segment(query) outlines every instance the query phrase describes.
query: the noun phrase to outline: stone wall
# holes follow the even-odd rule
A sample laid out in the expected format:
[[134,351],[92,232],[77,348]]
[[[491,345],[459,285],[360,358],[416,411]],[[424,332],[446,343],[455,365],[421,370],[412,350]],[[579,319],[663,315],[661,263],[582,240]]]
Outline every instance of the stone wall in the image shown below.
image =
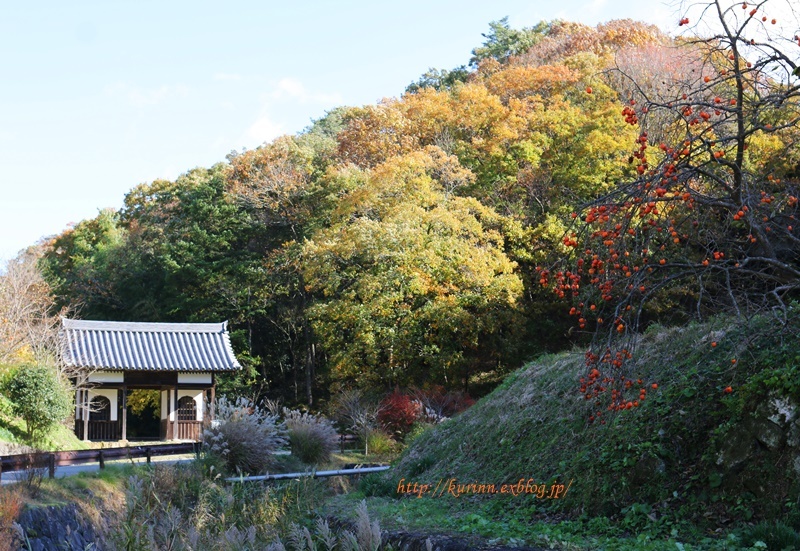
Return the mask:
[[69,505],[27,508],[21,513],[18,522],[21,539],[18,550],[45,551],[56,550],[75,551],[101,551],[104,547],[102,539],[93,526],[84,520],[78,507],[74,503]]

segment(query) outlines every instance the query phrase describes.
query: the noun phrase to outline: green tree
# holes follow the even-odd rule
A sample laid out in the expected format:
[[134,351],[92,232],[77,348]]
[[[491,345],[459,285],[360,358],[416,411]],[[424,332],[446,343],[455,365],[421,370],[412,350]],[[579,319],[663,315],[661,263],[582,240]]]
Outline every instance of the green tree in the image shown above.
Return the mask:
[[469,72],[466,66],[462,65],[451,70],[443,69],[442,70],[431,68],[427,71],[415,82],[411,84],[406,88],[406,92],[411,93],[419,91],[420,89],[429,87],[438,91],[450,89],[458,83],[466,82]]
[[513,221],[501,217],[472,198],[455,197],[446,193],[446,186],[460,179],[468,180],[472,176],[454,159],[435,147],[390,160],[364,175],[363,184],[342,198],[330,228],[318,232],[305,244],[303,261],[305,282],[318,298],[309,311],[316,331],[330,359],[331,378],[388,387],[427,381],[466,385],[475,371],[493,371],[504,364],[505,340],[512,333],[516,302],[523,289],[515,270],[517,265],[506,256],[506,235],[521,230]]
[[[42,263],[61,303],[79,305],[81,317],[161,321],[230,319],[234,346],[247,370],[219,380],[222,388],[258,401],[269,386],[291,401],[313,403],[327,390],[329,379],[355,378],[380,385],[398,381],[468,381],[474,371],[500,372],[521,354],[562,347],[581,332],[569,332],[567,310],[552,299],[549,287],[560,276],[558,296],[572,297],[574,266],[536,272],[535,264],[552,267],[584,244],[570,214],[579,219],[580,205],[629,192],[625,185],[646,174],[659,161],[655,146],[640,150],[642,130],[671,148],[685,140],[686,122],[666,105],[687,107],[688,100],[656,97],[665,82],[685,77],[687,96],[704,65],[681,57],[658,59],[675,51],[673,41],[651,26],[624,20],[593,27],[559,20],[516,31],[505,19],[493,22],[482,46],[475,49],[471,68],[427,72],[409,94],[371,106],[335,108],[297,136],[285,136],[253,150],[228,155],[228,163],[190,171],[174,181],[156,181],[131,190],[120,213],[104,212],[56,238]],[[743,166],[776,166],[775,178],[787,180],[797,155],[785,146],[795,140],[790,116],[767,121],[776,131],[765,128],[748,140]],[[635,264],[618,261],[622,251],[581,249],[585,265],[578,291],[600,294],[606,275],[587,265],[609,252],[603,263],[624,273]],[[632,223],[605,212],[599,216],[608,227],[581,230],[598,244],[621,237],[615,225],[637,231],[642,223],[631,213]],[[656,303],[683,313],[688,294]],[[736,81],[719,73],[719,94]],[[696,176],[713,165],[695,165]],[[581,316],[585,329],[597,320]],[[744,90],[759,90],[755,79]],[[663,188],[651,177],[651,189]]]
[[512,29],[509,24],[507,16],[499,20],[491,22],[489,33],[481,35],[486,39],[482,46],[474,48],[472,52],[473,56],[470,61],[470,65],[475,67],[484,59],[492,58],[502,62],[507,61],[510,56],[522,54],[542,39],[549,26],[547,22],[542,22],[532,28]]
[[71,413],[72,399],[71,392],[59,378],[55,368],[42,364],[25,364],[18,367],[5,384],[5,391],[13,405],[12,412],[26,421],[27,437],[33,443],[53,426],[67,417]]
[[263,285],[254,299],[265,314],[268,325],[261,328],[270,340],[273,355],[270,359],[275,377],[287,396],[298,402],[302,393],[308,406],[314,403],[314,389],[317,383],[320,355],[307,314],[309,298],[303,279],[301,261],[301,243],[314,228],[325,224],[327,215],[336,199],[335,195],[321,183],[336,151],[337,143],[334,137],[342,123],[343,111],[334,110],[297,137],[284,137],[251,151],[231,156],[228,177],[236,197],[253,211],[268,237],[264,244],[262,262],[264,278]]
[[104,211],[95,219],[82,222],[53,241],[43,261],[48,280],[54,282],[60,302],[72,305],[83,318],[142,321],[188,321],[231,320],[232,344],[246,369],[233,376],[223,376],[220,382],[222,390],[254,388],[257,381],[269,379],[261,353],[275,349],[268,332],[259,329],[267,324],[257,296],[265,286],[263,259],[267,230],[249,208],[228,191],[227,166],[220,164],[208,169],[194,169],[172,181],[160,180],[138,186],[126,196],[122,212]]
[[115,267],[114,261],[118,256],[118,251],[125,243],[126,233],[119,223],[119,216],[114,210],[107,209],[100,212],[95,218],[82,221],[51,240],[39,264],[45,278],[51,286],[58,306],[79,309],[87,316],[107,317],[120,306],[120,299],[112,277]]

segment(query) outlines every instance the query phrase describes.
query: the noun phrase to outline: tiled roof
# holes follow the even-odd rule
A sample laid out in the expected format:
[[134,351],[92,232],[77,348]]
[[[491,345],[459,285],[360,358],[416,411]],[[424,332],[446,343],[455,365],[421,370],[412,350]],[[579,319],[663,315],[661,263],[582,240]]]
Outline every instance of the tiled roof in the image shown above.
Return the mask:
[[233,371],[241,368],[232,350],[227,329],[227,322],[217,323],[152,323],[73,320],[64,318],[61,332],[64,362],[71,366],[113,370],[203,372],[212,371]]

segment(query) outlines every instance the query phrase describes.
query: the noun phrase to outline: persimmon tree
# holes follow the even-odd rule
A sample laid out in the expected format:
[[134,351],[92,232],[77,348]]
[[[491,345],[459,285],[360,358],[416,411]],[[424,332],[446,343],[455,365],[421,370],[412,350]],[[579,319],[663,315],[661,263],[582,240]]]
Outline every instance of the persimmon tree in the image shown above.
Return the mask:
[[598,407],[589,419],[602,418],[603,412],[635,408],[646,397],[648,386],[628,370],[635,334],[658,308],[672,307],[701,316],[724,310],[744,317],[768,308],[780,320],[800,291],[800,234],[796,220],[798,205],[800,95],[798,22],[789,3],[769,2],[728,4],[717,0],[686,6],[678,24],[690,32],[676,40],[673,55],[684,71],[663,71],[657,87],[621,64],[606,76],[625,94],[621,117],[639,132],[629,157],[638,177],[617,184],[607,193],[571,214],[572,223],[562,242],[571,252],[559,264],[538,268],[540,284],[552,288],[558,297],[573,301],[570,311],[580,328],[595,335],[587,357],[587,376],[581,379],[581,392]]

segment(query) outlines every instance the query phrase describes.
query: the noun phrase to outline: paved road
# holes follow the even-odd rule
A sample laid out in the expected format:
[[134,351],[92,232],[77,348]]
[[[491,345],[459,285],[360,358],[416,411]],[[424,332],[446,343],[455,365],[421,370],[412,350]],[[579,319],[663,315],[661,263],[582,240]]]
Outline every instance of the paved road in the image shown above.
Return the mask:
[[[95,472],[99,470],[99,464],[98,462],[69,466],[60,466],[55,468],[55,477],[60,478],[77,474],[83,472]],[[183,454],[179,455],[157,456],[151,459],[152,463],[172,464],[193,461],[195,456],[192,454]],[[13,483],[25,479],[27,475],[26,471],[2,472],[2,484],[4,485]],[[133,463],[138,464],[146,464],[146,458],[137,458],[133,459],[125,459],[104,461],[106,466],[117,465],[124,465]]]
[[[99,463],[95,462],[69,466],[60,466],[55,468],[55,477],[60,478],[77,474],[83,472],[94,472],[99,471]],[[193,461],[195,458],[194,454],[180,454],[176,455],[155,456],[151,458],[151,463],[173,464]],[[2,479],[0,483],[3,485],[14,483],[20,480],[24,480],[27,475],[27,471],[11,471],[2,473]],[[125,465],[133,463],[138,464],[146,464],[146,457],[138,458],[111,460],[104,461],[106,466],[115,465]],[[290,451],[283,450],[274,452],[275,455],[289,455]],[[46,470],[44,475],[47,476]]]

